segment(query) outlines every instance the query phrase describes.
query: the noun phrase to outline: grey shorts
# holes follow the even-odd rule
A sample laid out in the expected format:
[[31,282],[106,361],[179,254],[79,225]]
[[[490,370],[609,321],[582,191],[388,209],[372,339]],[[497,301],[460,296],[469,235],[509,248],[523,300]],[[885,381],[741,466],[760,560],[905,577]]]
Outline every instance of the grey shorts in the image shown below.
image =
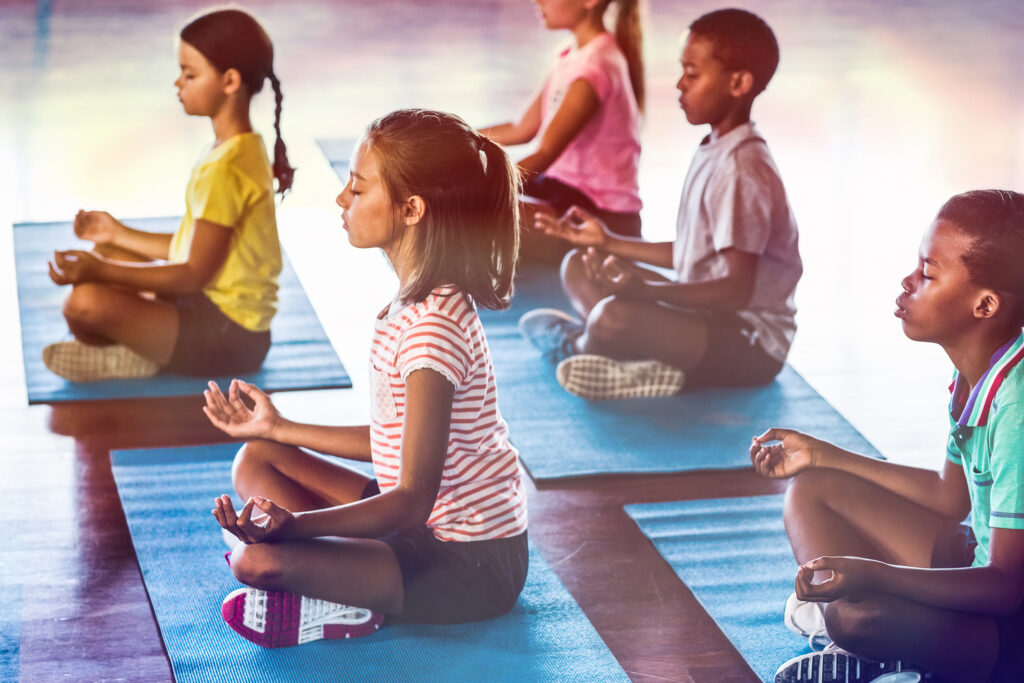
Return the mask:
[[686,373],[685,390],[713,387],[742,387],[762,385],[771,382],[785,364],[769,355],[756,340],[756,334],[749,323],[734,313],[713,311],[706,313],[708,332],[707,350],[696,366]]

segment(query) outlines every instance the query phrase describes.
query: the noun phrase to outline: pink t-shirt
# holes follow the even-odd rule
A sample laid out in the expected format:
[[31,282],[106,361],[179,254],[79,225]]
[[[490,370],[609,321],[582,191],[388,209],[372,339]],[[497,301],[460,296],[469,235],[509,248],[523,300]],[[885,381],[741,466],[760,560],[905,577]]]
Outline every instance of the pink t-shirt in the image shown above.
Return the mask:
[[640,151],[640,119],[638,107],[632,89],[626,60],[611,34],[604,31],[578,50],[574,44],[559,53],[545,83],[542,95],[542,132],[546,129],[559,107],[570,85],[577,80],[584,79],[590,84],[600,101],[600,106],[583,128],[545,172],[549,176],[583,192],[601,209],[614,212],[638,212],[642,206],[639,194],[637,174]]
[[474,541],[508,537],[522,533],[527,527],[526,500],[517,450],[510,444],[508,427],[498,408],[495,377],[487,342],[475,306],[460,292],[449,287],[436,289],[424,301],[407,305],[395,302],[377,318],[371,348],[371,384],[373,395],[371,418],[371,451],[374,470],[381,492],[397,486],[402,460],[402,436],[405,414],[406,380],[412,372],[427,368],[444,376],[455,387],[447,452],[438,495],[427,523],[436,537],[443,541]]

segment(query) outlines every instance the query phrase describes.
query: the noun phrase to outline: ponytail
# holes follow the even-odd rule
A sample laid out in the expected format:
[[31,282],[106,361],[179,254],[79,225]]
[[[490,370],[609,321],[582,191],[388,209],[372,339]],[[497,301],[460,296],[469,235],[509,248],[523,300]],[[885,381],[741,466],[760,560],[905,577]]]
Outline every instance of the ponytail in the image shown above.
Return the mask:
[[232,69],[237,69],[250,96],[260,92],[266,79],[270,80],[275,96],[275,120],[274,125],[276,136],[274,148],[273,174],[278,183],[277,193],[284,194],[291,188],[295,169],[289,165],[280,129],[280,116],[283,97],[279,81],[273,71],[273,46],[268,34],[254,17],[241,9],[230,7],[204,12],[194,17],[180,32],[180,39],[195,48],[217,69],[222,72]]
[[406,109],[392,112],[371,123],[366,131],[366,145],[375,152],[381,180],[393,205],[399,205],[413,195],[421,197],[427,207],[414,233],[415,270],[399,297],[406,302],[422,301],[439,286],[453,286],[471,298],[478,306],[494,309],[507,309],[511,297],[519,240],[518,196],[521,184],[519,169],[499,145],[479,134],[457,115],[421,109]]
[[639,0],[613,0],[617,5],[614,34],[616,42],[626,59],[632,89],[640,112],[645,110],[645,90],[642,25],[640,13]]
[[268,75],[275,97],[275,115],[274,126],[276,137],[274,146],[273,173],[278,183],[277,192],[284,196],[292,186],[295,169],[291,167],[287,159],[286,146],[281,136],[280,119],[282,108],[283,95],[281,89],[279,80],[272,70]]
[[521,177],[517,166],[497,143],[485,136],[479,136],[477,143],[483,155],[485,180],[483,193],[484,209],[481,219],[494,227],[488,274],[494,296],[492,301],[479,301],[479,304],[489,308],[504,309],[508,307],[512,295],[514,275],[519,246],[519,199]]

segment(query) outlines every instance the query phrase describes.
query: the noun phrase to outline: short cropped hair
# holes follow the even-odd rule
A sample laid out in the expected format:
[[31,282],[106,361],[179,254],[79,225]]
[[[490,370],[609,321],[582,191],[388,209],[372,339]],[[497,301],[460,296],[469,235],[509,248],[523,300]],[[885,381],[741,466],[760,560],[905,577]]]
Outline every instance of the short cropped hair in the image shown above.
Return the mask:
[[953,196],[941,208],[935,218],[952,223],[971,240],[971,246],[960,256],[970,278],[977,285],[994,290],[1006,299],[1017,324],[1024,324],[1024,268],[1021,264],[1021,256],[1024,252],[1024,194],[1012,191],[991,189],[971,191]]
[[739,9],[721,9],[701,16],[690,25],[690,32],[708,39],[713,43],[715,57],[731,71],[745,70],[752,74],[754,83],[753,94],[757,95],[765,89],[776,71],[779,61],[779,47],[773,32],[765,21],[753,13]]

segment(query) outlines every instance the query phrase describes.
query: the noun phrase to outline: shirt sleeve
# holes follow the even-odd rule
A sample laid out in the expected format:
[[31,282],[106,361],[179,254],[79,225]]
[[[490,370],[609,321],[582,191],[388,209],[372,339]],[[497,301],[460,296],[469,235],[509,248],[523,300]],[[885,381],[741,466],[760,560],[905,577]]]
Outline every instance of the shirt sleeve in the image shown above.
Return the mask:
[[597,59],[591,59],[582,64],[577,75],[573,80],[585,80],[593,89],[598,98],[601,102],[605,102],[609,98],[611,89],[611,80],[604,67],[603,62]]
[[432,311],[413,322],[405,331],[399,345],[396,361],[396,368],[403,379],[407,379],[409,374],[415,370],[426,368],[438,372],[457,388],[463,385],[470,373],[471,365],[471,355],[467,336],[455,320],[439,311]]
[[990,501],[990,528],[1024,529],[1024,404],[1015,402],[999,406],[990,416],[989,432],[992,438],[990,464],[992,477],[992,487]]
[[771,235],[776,206],[780,201],[785,203],[785,195],[781,180],[773,164],[765,157],[762,142],[753,141],[739,145],[728,158],[728,162],[722,165],[708,189],[707,209],[713,232],[713,242],[716,252],[731,248],[759,255],[765,252]]
[[227,227],[234,227],[239,223],[243,213],[254,200],[258,190],[252,182],[236,169],[226,163],[212,163],[201,168],[194,182],[190,188],[189,205],[194,220],[203,220]]

